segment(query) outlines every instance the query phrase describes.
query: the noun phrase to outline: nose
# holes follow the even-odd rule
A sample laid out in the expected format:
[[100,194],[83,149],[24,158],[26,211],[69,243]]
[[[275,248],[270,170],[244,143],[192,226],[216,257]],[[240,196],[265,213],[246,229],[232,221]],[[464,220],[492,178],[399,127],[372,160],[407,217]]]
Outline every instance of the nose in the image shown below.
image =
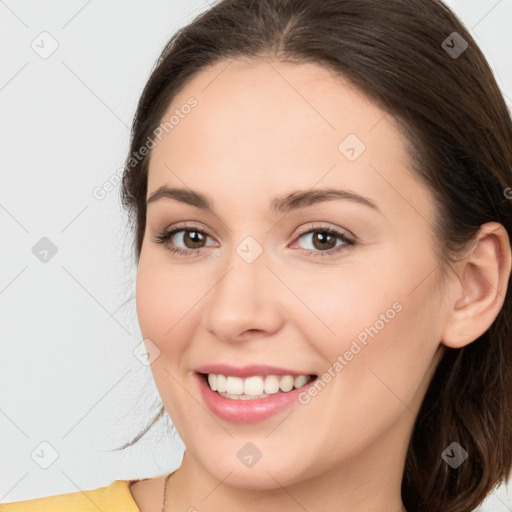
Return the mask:
[[237,342],[258,336],[262,337],[276,332],[281,326],[285,309],[283,301],[285,288],[268,266],[270,262],[264,250],[253,262],[242,251],[238,252],[234,249],[219,272],[219,276],[210,292],[205,298],[206,304],[202,313],[202,324],[208,331],[219,339],[226,342]]

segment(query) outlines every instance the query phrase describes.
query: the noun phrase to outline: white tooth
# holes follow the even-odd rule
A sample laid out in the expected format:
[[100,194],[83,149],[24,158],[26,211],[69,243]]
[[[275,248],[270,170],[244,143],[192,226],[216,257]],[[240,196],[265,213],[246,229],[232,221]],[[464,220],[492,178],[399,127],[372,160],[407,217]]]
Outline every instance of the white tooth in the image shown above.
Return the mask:
[[289,375],[284,375],[286,376],[281,377],[279,385],[280,389],[284,392],[290,391],[293,387],[294,383],[294,379],[293,377]]
[[296,389],[301,387],[305,384],[307,383],[308,379],[306,376],[302,375],[297,377],[294,380],[294,386]]
[[264,389],[265,393],[272,394],[277,393],[279,390],[279,377],[278,377],[274,375],[267,375],[265,378],[264,385]]
[[220,392],[226,392],[227,387],[226,386],[226,382],[227,380],[225,376],[221,374],[220,374],[216,376],[217,378],[217,391]]
[[213,391],[216,391],[217,389],[217,376],[214,374],[208,374],[208,380],[210,387]]
[[268,396],[267,394],[263,394],[254,396],[245,394],[241,395],[233,395],[225,393],[219,393],[222,397],[231,399],[236,400],[248,400],[259,399],[264,398]]
[[254,376],[243,379],[243,393],[247,395],[257,396],[263,394],[264,388],[263,378],[259,376]]
[[226,389],[225,391],[229,394],[233,394],[240,395],[244,393],[244,379],[232,376],[228,376],[226,380]]

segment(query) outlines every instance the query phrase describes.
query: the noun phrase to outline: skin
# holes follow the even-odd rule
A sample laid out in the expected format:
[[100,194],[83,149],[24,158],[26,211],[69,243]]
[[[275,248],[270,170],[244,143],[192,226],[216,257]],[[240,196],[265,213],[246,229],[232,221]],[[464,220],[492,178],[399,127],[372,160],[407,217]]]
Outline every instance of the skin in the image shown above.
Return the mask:
[[[172,101],[164,120],[194,95],[199,104],[151,150],[147,197],[161,185],[189,188],[212,197],[215,214],[165,197],[148,205],[146,230],[139,262],[136,287],[137,311],[142,334],[161,351],[150,367],[166,409],[186,446],[183,463],[168,484],[168,510],[235,511],[401,511],[400,488],[408,443],[420,405],[445,346],[459,348],[475,340],[491,325],[502,306],[511,265],[510,242],[501,224],[484,224],[475,243],[444,283],[434,251],[434,207],[430,190],[415,178],[397,122],[340,77],[316,64],[295,64],[264,60],[220,62],[196,75]],[[191,375],[191,370],[205,363],[270,364],[322,375],[365,328],[373,325],[397,300],[403,307],[307,405],[296,404],[273,418],[251,425],[237,425],[218,419],[205,408]],[[328,187],[345,189],[372,199],[381,212],[351,201],[329,200],[285,214],[270,214],[269,205],[273,198],[296,190]],[[207,233],[200,256],[193,256],[194,244],[179,233],[167,244],[190,250],[191,257],[173,254],[153,240],[158,234],[186,220]],[[326,250],[314,245],[311,234],[298,237],[300,229],[330,227],[357,238],[358,243],[332,255],[314,255]],[[162,509],[164,475],[133,484],[130,491],[142,512]],[[352,163],[337,148],[348,134],[356,134],[367,149]],[[247,263],[235,250],[246,236],[254,237],[264,251],[253,263]],[[257,446],[263,457],[249,469],[235,455],[248,441]]]

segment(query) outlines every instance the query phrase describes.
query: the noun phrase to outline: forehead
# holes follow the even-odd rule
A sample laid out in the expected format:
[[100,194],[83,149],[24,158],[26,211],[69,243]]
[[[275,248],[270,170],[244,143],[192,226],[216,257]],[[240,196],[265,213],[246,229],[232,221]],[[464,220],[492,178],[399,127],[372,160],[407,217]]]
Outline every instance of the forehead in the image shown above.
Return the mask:
[[[152,150],[148,180],[148,195],[161,185],[184,186],[206,191],[212,195],[232,194],[232,189],[225,184],[236,185],[242,195],[253,196],[259,192],[267,198],[271,189],[276,195],[292,188],[310,188],[316,185],[344,187],[389,203],[401,216],[414,203],[428,211],[429,204],[417,196],[426,192],[421,183],[415,183],[409,159],[397,121],[381,109],[344,78],[317,64],[284,63],[272,60],[246,61],[221,61],[205,69],[192,78],[173,100],[162,119],[163,124],[174,115],[174,121]],[[195,106],[189,109],[190,98],[194,98]],[[400,197],[404,205],[396,204]]]
[[162,119],[163,123],[182,110],[188,110],[186,103],[192,96],[198,104],[187,114],[181,116],[169,131],[168,146],[181,146],[194,135],[195,148],[203,153],[228,148],[230,161],[241,158],[245,161],[249,159],[263,160],[286,153],[287,158],[293,159],[294,155],[309,153],[322,141],[321,150],[331,149],[338,156],[338,143],[349,134],[356,134],[361,140],[370,139],[369,131],[382,122],[387,128],[387,140],[381,145],[389,147],[389,142],[393,142],[393,148],[400,150],[400,138],[394,127],[393,119],[369,100],[344,78],[317,64],[293,64],[269,60],[241,61],[236,60],[216,63],[197,74],[173,100]]

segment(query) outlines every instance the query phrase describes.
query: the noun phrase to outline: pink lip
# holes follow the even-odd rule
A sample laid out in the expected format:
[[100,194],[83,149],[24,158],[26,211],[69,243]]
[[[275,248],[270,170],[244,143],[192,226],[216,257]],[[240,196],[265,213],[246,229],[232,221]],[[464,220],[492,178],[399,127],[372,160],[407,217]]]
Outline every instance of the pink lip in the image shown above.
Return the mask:
[[239,368],[224,364],[211,364],[207,365],[203,365],[195,369],[196,372],[208,374],[208,373],[217,374],[221,374],[226,376],[230,375],[242,378],[253,376],[280,375],[290,375],[294,376],[305,375],[312,375],[308,372],[301,372],[289,369],[263,365],[251,365]]
[[[209,410],[221,419],[232,423],[253,424],[269,418],[279,413],[297,401],[299,395],[308,389],[315,381],[311,381],[298,389],[283,393],[271,394],[266,398],[246,400],[240,400],[224,398],[216,392],[211,389],[206,381],[205,376],[195,372],[195,376],[202,397]],[[216,370],[207,373],[224,373]],[[277,371],[275,367],[271,373],[272,374]],[[227,371],[229,376],[234,374]],[[292,373],[296,376],[302,374]],[[243,371],[248,371],[246,366]]]

